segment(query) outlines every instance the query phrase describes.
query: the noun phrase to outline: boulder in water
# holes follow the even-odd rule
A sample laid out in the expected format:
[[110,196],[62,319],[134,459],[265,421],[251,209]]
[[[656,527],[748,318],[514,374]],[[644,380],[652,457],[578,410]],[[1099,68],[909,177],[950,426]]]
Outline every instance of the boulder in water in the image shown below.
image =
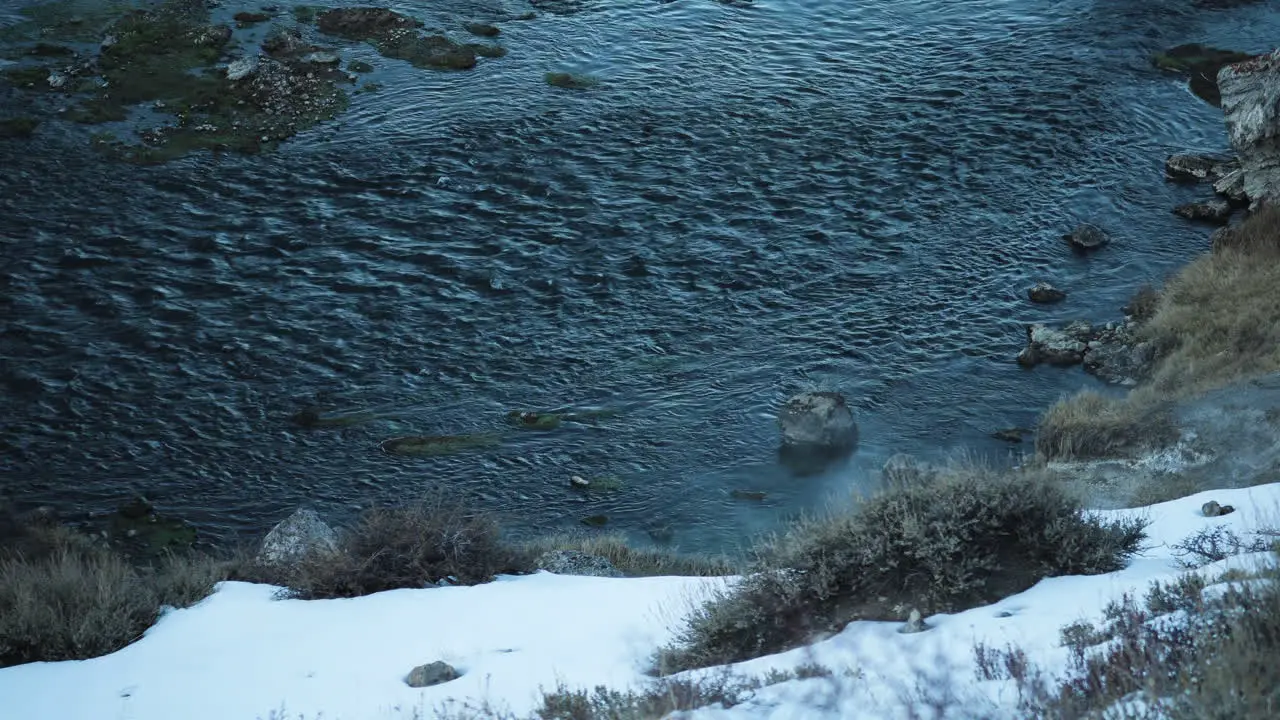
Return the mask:
[[1090,224],[1081,224],[1063,237],[1077,252],[1087,252],[1100,248],[1110,242],[1107,234],[1097,226]]
[[794,396],[785,403],[778,416],[784,447],[801,449],[850,450],[857,445],[858,434],[852,411],[843,395],[835,392],[805,392]]

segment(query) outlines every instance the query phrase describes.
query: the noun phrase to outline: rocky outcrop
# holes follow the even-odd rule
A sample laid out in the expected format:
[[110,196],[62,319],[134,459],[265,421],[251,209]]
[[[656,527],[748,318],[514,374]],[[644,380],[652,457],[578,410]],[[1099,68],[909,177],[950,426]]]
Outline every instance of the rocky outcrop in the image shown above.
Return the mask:
[[1165,164],[1166,175],[1171,179],[1194,182],[1215,182],[1227,174],[1239,169],[1239,163],[1234,156],[1212,153],[1178,153],[1167,158]]
[[1218,83],[1222,96],[1222,107],[1229,141],[1240,160],[1241,169],[1240,188],[1254,206],[1261,200],[1273,200],[1280,196],[1280,83],[1280,50],[1272,53],[1222,68],[1218,75]]
[[843,395],[833,392],[806,392],[794,396],[786,402],[778,416],[784,447],[835,450],[853,449],[857,442],[858,434],[852,411]]
[[1099,327],[1086,322],[1076,321],[1062,328],[1055,328],[1042,324],[1033,324],[1027,328],[1027,346],[1017,355],[1017,362],[1025,367],[1047,364],[1058,366],[1083,365],[1086,371],[1109,383],[1134,386],[1145,375],[1154,359],[1154,349],[1149,343],[1137,339],[1135,322],[1111,323]]
[[615,578],[623,577],[623,573],[616,568],[608,559],[578,551],[568,550],[558,550],[544,553],[535,560],[535,568],[556,574]]
[[266,565],[279,566],[288,565],[317,553],[332,553],[337,551],[337,537],[335,531],[312,510],[303,508],[298,510],[275,526],[264,539],[257,557],[258,561]]

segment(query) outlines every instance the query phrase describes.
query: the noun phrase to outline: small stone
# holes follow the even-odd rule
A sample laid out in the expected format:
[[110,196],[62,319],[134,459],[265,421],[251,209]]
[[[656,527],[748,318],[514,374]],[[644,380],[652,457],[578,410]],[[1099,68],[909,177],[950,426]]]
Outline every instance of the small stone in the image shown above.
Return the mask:
[[65,73],[59,72],[51,72],[47,80],[49,86],[54,89],[58,89],[64,87],[70,79],[70,76]]
[[1050,304],[1060,302],[1066,298],[1065,292],[1053,286],[1047,282],[1042,281],[1037,283],[1027,291],[1028,297],[1032,302],[1043,304]]
[[918,609],[913,608],[910,612],[907,620],[899,631],[905,634],[919,633],[924,631],[929,628],[924,622],[921,614]]
[[1074,249],[1080,252],[1085,252],[1097,249],[1109,243],[1109,238],[1106,233],[1095,225],[1087,224],[1082,224],[1064,236],[1064,240],[1068,242]]
[[590,482],[581,476],[577,475],[570,476],[570,485],[576,488],[587,488],[590,486]]
[[454,680],[461,677],[460,673],[450,665],[442,660],[414,667],[404,680],[409,687],[416,688],[430,687]]

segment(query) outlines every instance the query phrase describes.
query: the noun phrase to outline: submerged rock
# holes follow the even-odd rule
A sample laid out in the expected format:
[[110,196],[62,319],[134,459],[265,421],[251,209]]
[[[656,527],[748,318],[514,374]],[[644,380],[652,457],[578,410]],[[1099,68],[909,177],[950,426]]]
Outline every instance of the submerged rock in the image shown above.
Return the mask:
[[1274,200],[1280,197],[1280,133],[1280,50],[1248,61],[1224,67],[1218,77],[1222,95],[1222,106],[1229,140],[1241,163],[1241,190],[1254,205],[1262,200]]
[[1194,94],[1216,107],[1222,105],[1222,98],[1219,86],[1219,72],[1226,66],[1250,59],[1255,56],[1246,53],[1223,50],[1195,43],[1180,45],[1153,56],[1153,63],[1159,68],[1188,75],[1190,88]]
[[1095,250],[1109,243],[1109,236],[1097,226],[1090,224],[1083,224],[1078,226],[1063,237],[1077,252],[1085,252]]
[[449,454],[472,449],[492,447],[500,445],[500,439],[492,435],[463,435],[459,436],[408,436],[392,438],[381,443],[380,448],[387,454],[407,456],[433,456]]
[[1037,283],[1031,288],[1027,290],[1028,298],[1033,302],[1041,304],[1050,304],[1060,302],[1066,298],[1066,293],[1050,284],[1042,281]]
[[623,577],[623,573],[616,568],[608,559],[574,550],[555,550],[540,555],[535,562],[535,568],[556,574],[601,577]]
[[560,73],[550,72],[545,75],[545,81],[550,85],[561,88],[570,89],[587,89],[593,87],[598,84],[597,80],[591,76],[566,73]]
[[557,413],[530,411],[510,411],[507,415],[508,422],[521,429],[530,430],[553,430],[560,427],[564,419],[562,414]]
[[858,434],[852,411],[843,395],[835,392],[805,392],[794,396],[787,401],[779,412],[778,418],[783,447],[844,450],[853,448],[857,444]]
[[186,521],[158,514],[150,502],[140,496],[122,505],[108,517],[107,537],[111,541],[145,557],[159,556],[171,551],[189,549],[197,539],[197,530]]
[[389,9],[372,7],[329,9],[316,15],[317,27],[324,33],[355,40],[368,40],[388,37],[397,31],[412,30],[419,26],[417,21],[406,15]]
[[312,555],[338,552],[337,535],[333,528],[323,521],[313,510],[303,508],[297,510],[287,518],[276,525],[265,537],[256,558],[261,563],[274,566],[289,565]]

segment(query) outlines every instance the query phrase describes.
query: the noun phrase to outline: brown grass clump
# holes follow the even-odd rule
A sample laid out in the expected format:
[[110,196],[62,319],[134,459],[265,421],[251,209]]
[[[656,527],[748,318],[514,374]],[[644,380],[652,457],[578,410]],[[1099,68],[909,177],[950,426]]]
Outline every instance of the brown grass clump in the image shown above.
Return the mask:
[[39,661],[86,659],[117,651],[140,637],[158,619],[163,607],[187,607],[209,595],[228,570],[225,564],[199,555],[171,555],[152,565],[137,567],[115,551],[67,529],[54,526],[34,526],[17,536],[11,535],[0,549],[0,667]]
[[1193,261],[1156,293],[1144,293],[1129,306],[1135,317],[1147,316],[1139,330],[1139,339],[1152,343],[1158,355],[1148,383],[1121,399],[1110,399],[1089,391],[1062,400],[1049,409],[1040,421],[1037,449],[1047,460],[1109,457],[1171,440],[1167,412],[1175,401],[1244,379],[1280,371],[1280,238],[1280,210],[1266,206],[1251,214],[1216,250]]

